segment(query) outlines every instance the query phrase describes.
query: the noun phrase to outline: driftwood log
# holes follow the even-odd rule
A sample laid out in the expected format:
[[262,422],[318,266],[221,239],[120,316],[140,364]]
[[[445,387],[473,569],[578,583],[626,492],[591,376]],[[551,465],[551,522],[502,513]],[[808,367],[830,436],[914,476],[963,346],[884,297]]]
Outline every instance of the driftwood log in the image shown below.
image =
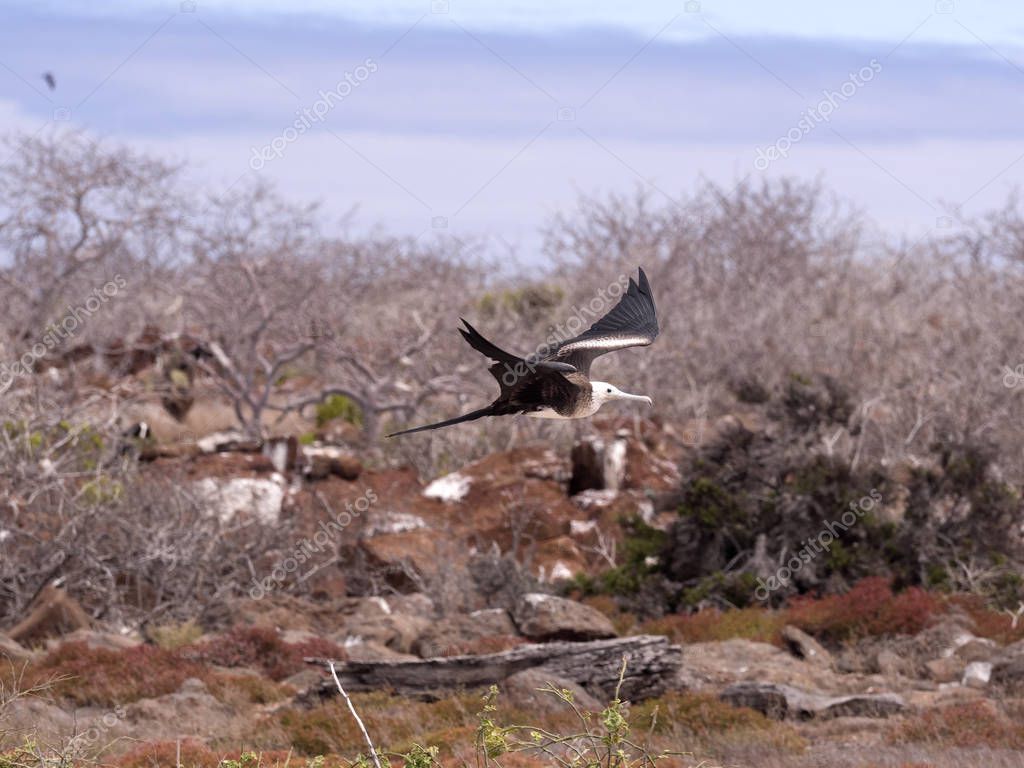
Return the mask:
[[[660,695],[670,686],[682,664],[682,650],[663,637],[647,635],[586,642],[557,642],[527,645],[499,653],[443,657],[410,661],[342,662],[336,664],[339,680],[346,691],[388,690],[403,695],[429,698],[444,690],[478,688],[500,683],[513,674],[530,668],[577,683],[596,696],[607,699],[614,695],[625,655],[627,664],[620,695],[624,699],[636,701]],[[305,695],[307,700],[338,695],[334,680],[328,677]],[[327,667],[327,659],[307,659],[307,662]]]

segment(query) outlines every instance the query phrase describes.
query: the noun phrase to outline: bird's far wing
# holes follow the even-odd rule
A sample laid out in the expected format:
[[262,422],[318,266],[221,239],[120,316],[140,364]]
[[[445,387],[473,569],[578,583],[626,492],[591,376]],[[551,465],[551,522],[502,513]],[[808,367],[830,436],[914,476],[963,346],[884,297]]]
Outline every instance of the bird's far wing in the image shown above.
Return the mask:
[[630,278],[628,289],[615,307],[583,333],[558,345],[548,359],[570,364],[588,376],[591,362],[602,354],[634,346],[645,346],[651,344],[658,335],[659,330],[654,299],[646,274],[641,267],[638,282]]
[[466,320],[462,319],[465,329],[459,329],[460,334],[474,349],[494,361],[487,371],[497,380],[503,391],[512,386],[518,381],[538,372],[543,373],[570,373],[576,370],[572,365],[562,362],[547,360],[542,361],[532,358],[523,358],[500,348],[485,338]]

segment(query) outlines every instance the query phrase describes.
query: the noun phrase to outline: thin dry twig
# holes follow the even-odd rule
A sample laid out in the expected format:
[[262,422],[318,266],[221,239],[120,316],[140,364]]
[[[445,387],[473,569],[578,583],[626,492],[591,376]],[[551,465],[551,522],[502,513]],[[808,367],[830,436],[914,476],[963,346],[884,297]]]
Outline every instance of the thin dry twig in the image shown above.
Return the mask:
[[328,665],[333,678],[339,691],[343,697],[353,717],[362,733],[369,748],[371,756],[376,768],[381,768],[381,764],[378,757],[376,750],[362,720],[356,710],[349,696],[343,687],[338,677],[333,660],[329,660]]

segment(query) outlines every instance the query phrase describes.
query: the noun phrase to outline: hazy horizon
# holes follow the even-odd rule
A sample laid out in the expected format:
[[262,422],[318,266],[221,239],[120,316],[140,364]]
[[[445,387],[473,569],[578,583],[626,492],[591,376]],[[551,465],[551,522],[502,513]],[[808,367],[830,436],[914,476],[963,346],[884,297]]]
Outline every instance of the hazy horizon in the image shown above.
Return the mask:
[[[320,201],[329,220],[357,206],[357,228],[384,227],[395,234],[482,237],[519,247],[525,260],[535,259],[539,229],[551,214],[572,208],[579,194],[629,193],[639,184],[668,204],[693,190],[701,177],[728,186],[746,178],[813,177],[866,213],[888,235],[916,237],[947,225],[946,205],[961,206],[966,217],[999,204],[1024,177],[1024,101],[1024,22],[1024,12],[1005,4],[923,2],[889,9],[877,2],[827,10],[800,1],[764,8],[752,3],[613,3],[453,3],[400,2],[372,10],[353,3],[187,3],[9,4],[0,34],[0,127],[36,133],[71,125],[161,156],[186,161],[198,187],[216,196],[244,179],[266,178],[291,200]],[[276,141],[278,151],[260,163],[253,155]],[[333,89],[329,108],[318,116],[316,104]],[[46,71],[57,78],[52,92],[42,80]],[[789,143],[785,156],[765,157]]]

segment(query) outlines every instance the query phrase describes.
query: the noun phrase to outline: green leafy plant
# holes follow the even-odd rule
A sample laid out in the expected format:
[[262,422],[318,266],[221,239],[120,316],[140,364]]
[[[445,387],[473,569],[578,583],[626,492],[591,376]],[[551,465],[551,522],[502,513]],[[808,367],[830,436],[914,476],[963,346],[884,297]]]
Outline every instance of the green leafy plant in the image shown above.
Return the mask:
[[316,407],[316,417],[318,428],[329,422],[338,418],[357,426],[362,426],[363,420],[363,414],[357,403],[345,395],[335,394],[328,397]]

